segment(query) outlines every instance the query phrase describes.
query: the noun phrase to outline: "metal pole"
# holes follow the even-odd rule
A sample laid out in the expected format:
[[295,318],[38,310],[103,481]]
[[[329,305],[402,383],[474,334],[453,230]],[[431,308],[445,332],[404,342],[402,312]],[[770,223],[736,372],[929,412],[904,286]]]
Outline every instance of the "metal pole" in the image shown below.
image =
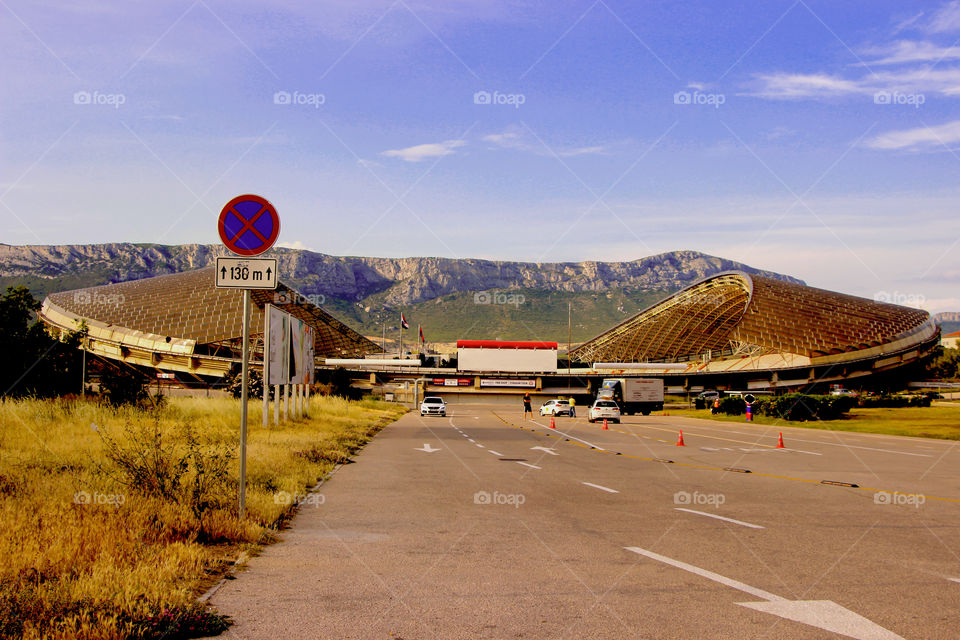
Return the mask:
[[274,407],[274,424],[279,426],[279,416],[280,406],[282,402],[281,389],[279,383],[274,386],[274,393],[273,397]]
[[86,338],[84,335],[82,345],[82,357],[81,380],[81,397],[85,399],[85,365],[86,343]]
[[568,365],[568,389],[571,383],[570,377],[571,375],[571,360],[570,356],[572,337],[572,306],[570,302],[568,302],[568,349],[567,353]]
[[242,377],[241,404],[240,465],[239,500],[239,517],[243,519],[245,510],[246,451],[248,400],[248,361],[250,314],[250,306],[251,294],[249,289],[243,289],[243,324],[242,347],[242,365],[241,369]]
[[263,390],[262,411],[262,426],[265,428],[269,426],[269,387],[270,327],[270,304],[264,305],[264,322],[262,372],[262,386]]

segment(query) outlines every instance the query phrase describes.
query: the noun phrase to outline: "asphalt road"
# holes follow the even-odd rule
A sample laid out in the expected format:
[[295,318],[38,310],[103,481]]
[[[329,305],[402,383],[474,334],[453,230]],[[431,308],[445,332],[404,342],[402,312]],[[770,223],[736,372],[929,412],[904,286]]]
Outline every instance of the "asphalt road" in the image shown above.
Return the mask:
[[[290,530],[210,600],[236,621],[226,638],[375,638],[411,640],[425,638],[928,638],[960,638],[960,443],[783,427],[784,449],[776,449],[778,428],[665,416],[632,416],[606,430],[581,418],[524,421],[520,412],[476,405],[455,407],[456,414],[440,419],[408,415],[389,427],[318,490],[322,497],[302,506]],[[687,447],[674,446],[681,428]]]

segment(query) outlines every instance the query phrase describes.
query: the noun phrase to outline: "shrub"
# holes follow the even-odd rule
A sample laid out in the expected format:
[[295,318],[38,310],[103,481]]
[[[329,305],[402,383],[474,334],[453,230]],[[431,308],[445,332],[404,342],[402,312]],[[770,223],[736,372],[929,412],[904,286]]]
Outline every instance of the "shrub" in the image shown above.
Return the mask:
[[928,394],[922,395],[911,395],[889,394],[878,396],[863,397],[860,404],[863,408],[891,408],[914,407],[928,407],[930,406],[935,394]]
[[[750,406],[754,415],[762,415],[790,421],[833,420],[842,418],[856,403],[856,399],[849,396],[812,395],[796,393],[792,393],[780,396],[759,398]],[[740,397],[727,397],[720,400],[719,412],[729,415],[744,415],[746,403]]]

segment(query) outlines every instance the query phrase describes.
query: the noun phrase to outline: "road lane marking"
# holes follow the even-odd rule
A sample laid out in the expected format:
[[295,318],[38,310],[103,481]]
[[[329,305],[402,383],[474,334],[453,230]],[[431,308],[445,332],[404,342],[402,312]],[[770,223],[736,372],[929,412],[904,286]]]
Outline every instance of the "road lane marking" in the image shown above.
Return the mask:
[[502,457],[503,454],[500,453],[492,450],[488,450],[488,452],[498,457]]
[[810,601],[791,601],[777,595],[718,574],[638,547],[624,547],[629,551],[700,576],[759,598],[765,601],[748,603],[740,602],[735,604],[859,640],[904,640],[902,637],[845,608],[838,604],[828,600]]
[[607,492],[612,493],[621,493],[617,490],[613,489],[603,486],[595,484],[588,482],[582,482],[582,484]]
[[548,454],[555,456],[559,455],[557,452],[552,449],[546,447],[540,446],[535,446],[530,448],[532,449],[530,450],[540,450]]
[[527,467],[539,470],[543,468],[536,465],[525,462],[517,461],[516,463]]
[[476,442],[476,446],[480,448],[485,448],[485,446],[481,444],[477,443]]
[[[490,413],[505,424],[514,428],[533,433],[543,437],[554,438],[560,438],[551,430],[543,431],[514,423],[500,415],[495,410]],[[763,477],[819,485],[820,481],[816,479],[805,478],[753,471],[751,475],[755,477]],[[602,453],[610,455],[622,455],[623,458],[650,462],[673,462],[660,459],[607,450],[590,445],[594,449]],[[677,467],[715,471],[727,472],[727,468],[706,464],[695,464],[687,462],[675,462]],[[927,499],[960,504],[960,499],[926,494]],[[858,490],[873,492],[882,491],[892,493],[897,492],[892,488],[858,487]],[[568,442],[576,446],[584,446],[586,445],[575,442]],[[636,435],[630,433],[626,435]]]
[[729,522],[743,526],[756,529],[764,529],[765,527],[721,516],[716,514],[683,508],[677,507],[675,510],[701,515],[720,520]]
[[[603,451],[607,450],[597,445],[581,439],[555,428],[550,430],[572,440],[575,440],[592,448]],[[543,428],[549,428],[537,422],[532,421]]]
[[768,601],[786,601],[785,598],[707,570],[637,547],[624,547],[629,551],[695,574],[708,579]]
[[441,448],[435,448],[437,449],[432,448],[430,444],[425,442],[423,448],[415,448],[415,450],[422,451],[429,453],[432,453],[441,450]]

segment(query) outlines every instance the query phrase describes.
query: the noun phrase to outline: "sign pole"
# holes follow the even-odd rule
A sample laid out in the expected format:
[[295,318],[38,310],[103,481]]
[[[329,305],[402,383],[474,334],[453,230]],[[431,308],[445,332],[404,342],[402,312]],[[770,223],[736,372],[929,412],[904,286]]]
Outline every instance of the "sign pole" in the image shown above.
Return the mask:
[[269,383],[270,333],[270,311],[272,306],[269,303],[264,305],[264,329],[262,367],[262,386],[263,390],[262,411],[262,426],[266,429],[269,425],[269,395],[270,390]]
[[241,405],[241,428],[240,461],[239,506],[239,517],[244,518],[245,502],[246,458],[248,399],[248,360],[251,294],[249,289],[243,289],[243,325],[242,348],[242,364],[241,368],[242,378]]

